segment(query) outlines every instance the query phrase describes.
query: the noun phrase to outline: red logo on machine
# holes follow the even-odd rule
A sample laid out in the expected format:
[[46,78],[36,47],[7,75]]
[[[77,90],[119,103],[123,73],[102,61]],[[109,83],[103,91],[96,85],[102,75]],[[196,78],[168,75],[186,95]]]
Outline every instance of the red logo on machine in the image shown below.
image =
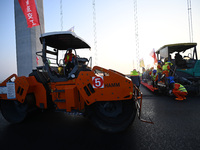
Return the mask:
[[103,76],[99,76],[101,77],[92,77],[93,88],[104,88],[104,81]]

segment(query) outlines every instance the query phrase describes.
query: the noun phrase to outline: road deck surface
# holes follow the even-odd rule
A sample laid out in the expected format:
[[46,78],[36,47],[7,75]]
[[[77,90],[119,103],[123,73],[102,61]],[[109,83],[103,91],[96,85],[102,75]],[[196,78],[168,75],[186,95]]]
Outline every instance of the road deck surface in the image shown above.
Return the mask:
[[145,88],[141,86],[141,90],[143,93],[143,104],[142,115],[144,119],[148,119],[148,115],[155,124],[150,124],[142,122],[136,118],[134,122],[130,128],[124,132],[115,134],[110,134],[102,132],[91,125],[91,124],[87,119],[82,116],[70,116],[65,113],[59,113],[49,112],[39,113],[30,117],[22,123],[18,124],[10,124],[4,119],[0,112],[0,150],[7,150],[15,149],[26,150],[80,150],[166,150],[195,150],[200,149],[200,97],[189,97],[184,101],[175,101],[173,97],[163,96],[158,96],[153,94]]

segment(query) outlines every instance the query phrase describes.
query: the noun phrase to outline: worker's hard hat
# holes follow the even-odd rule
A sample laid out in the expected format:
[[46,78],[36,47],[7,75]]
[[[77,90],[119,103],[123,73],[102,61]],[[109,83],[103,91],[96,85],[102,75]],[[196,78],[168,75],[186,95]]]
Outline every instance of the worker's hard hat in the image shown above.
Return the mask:
[[171,84],[175,83],[175,81],[173,80],[171,80],[170,83]]
[[154,69],[153,72],[154,74],[158,71]]
[[68,48],[67,51],[72,52],[72,48]]

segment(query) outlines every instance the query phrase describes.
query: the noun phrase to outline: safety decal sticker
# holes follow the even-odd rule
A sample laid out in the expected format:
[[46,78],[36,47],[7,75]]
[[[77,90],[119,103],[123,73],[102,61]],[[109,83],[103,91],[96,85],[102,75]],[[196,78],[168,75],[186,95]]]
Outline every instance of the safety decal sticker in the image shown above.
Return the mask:
[[7,98],[10,99],[15,99],[16,98],[15,87],[15,83],[13,82],[7,82],[6,87],[7,85]]
[[104,88],[104,80],[103,76],[98,76],[100,77],[94,76],[96,77],[92,77],[92,80],[93,88]]

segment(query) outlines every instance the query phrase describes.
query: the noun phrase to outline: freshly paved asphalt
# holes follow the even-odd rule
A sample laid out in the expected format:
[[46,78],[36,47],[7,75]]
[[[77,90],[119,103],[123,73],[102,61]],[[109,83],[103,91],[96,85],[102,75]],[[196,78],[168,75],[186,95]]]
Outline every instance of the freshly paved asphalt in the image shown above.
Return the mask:
[[143,107],[142,114],[143,118],[148,119],[148,115],[155,124],[150,124],[142,122],[135,118],[135,120],[131,127],[126,132],[115,134],[110,134],[102,132],[93,127],[87,119],[81,116],[75,116],[77,117],[69,116],[64,113],[60,113],[46,112],[32,116],[24,122],[20,124],[10,124],[6,122],[0,112],[0,149],[3,150],[17,149],[24,150],[41,150],[39,149],[48,150],[75,150],[79,149],[104,150],[163,150],[195,150],[200,149],[200,97],[189,97],[184,101],[175,101],[173,97],[163,96],[156,96],[143,87],[140,88],[143,93]]

